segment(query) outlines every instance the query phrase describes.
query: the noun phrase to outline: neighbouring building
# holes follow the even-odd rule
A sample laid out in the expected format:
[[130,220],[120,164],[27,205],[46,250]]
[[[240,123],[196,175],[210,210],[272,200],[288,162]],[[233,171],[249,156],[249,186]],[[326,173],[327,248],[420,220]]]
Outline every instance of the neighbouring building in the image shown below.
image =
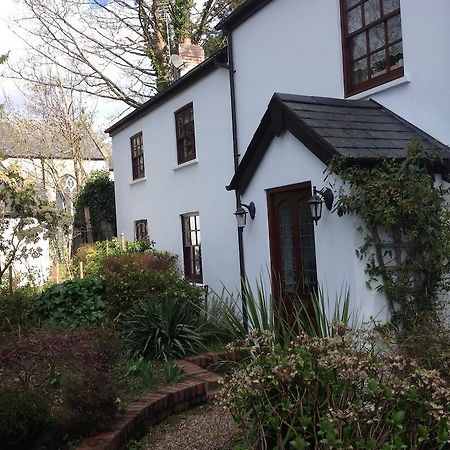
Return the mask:
[[[333,298],[349,287],[353,308],[363,317],[388,318],[384,295],[366,288],[365,262],[356,258],[355,249],[362,243],[357,219],[347,216],[340,218],[326,208],[317,226],[313,225],[307,206],[313,187],[326,188],[324,172],[331,157],[338,155],[362,163],[380,158],[400,158],[405,156],[407,143],[412,139],[419,139],[427,149],[443,158],[437,182],[448,182],[450,95],[448,76],[450,72],[450,2],[443,0],[428,2],[417,0],[249,0],[217,26],[227,35],[228,47],[195,67],[172,85],[108,129],[113,141],[118,230],[133,240],[145,220],[147,231],[158,247],[179,255],[186,277],[220,292],[223,283],[230,291],[239,290],[240,275],[245,274],[252,284],[261,278],[270,290],[270,277],[280,279],[283,297],[299,294],[306,299],[316,286],[320,286]],[[237,229],[234,213],[241,204],[248,211],[252,202],[255,207],[254,219],[248,218],[246,227]]]
[[[107,145],[94,145],[90,136],[86,134],[81,137],[77,151],[68,147],[67,141],[51,124],[15,117],[4,116],[0,121],[0,153],[1,163],[5,166],[15,165],[24,177],[34,184],[38,190],[50,200],[55,202],[58,210],[73,215],[75,198],[83,183],[93,171],[109,170],[110,164],[110,151]],[[22,284],[28,282],[42,284],[51,277],[58,281],[58,266],[63,273],[63,267],[69,264],[73,235],[60,231],[55,242],[51,243],[47,239],[42,239],[36,244],[36,248],[42,249],[42,255],[37,258],[32,258],[13,264],[14,279],[20,280]]]

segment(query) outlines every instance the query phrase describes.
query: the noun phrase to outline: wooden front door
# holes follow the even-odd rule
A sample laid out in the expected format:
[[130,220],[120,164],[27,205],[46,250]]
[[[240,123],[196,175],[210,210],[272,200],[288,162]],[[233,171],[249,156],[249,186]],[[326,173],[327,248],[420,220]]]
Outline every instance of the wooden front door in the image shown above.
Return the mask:
[[269,231],[271,258],[272,280],[272,288],[275,299],[282,300],[281,308],[286,315],[291,311],[293,302],[302,301],[309,310],[312,294],[317,288],[317,277],[314,232],[314,226],[307,201],[312,196],[311,184],[309,182],[267,190],[269,218]]

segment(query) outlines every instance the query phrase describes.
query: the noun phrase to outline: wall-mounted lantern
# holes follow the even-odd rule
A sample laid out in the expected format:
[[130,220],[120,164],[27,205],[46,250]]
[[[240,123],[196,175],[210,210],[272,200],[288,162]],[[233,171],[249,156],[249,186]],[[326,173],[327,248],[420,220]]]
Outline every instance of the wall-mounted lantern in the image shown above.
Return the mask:
[[308,201],[309,205],[312,219],[317,226],[317,222],[321,219],[323,203],[325,203],[328,210],[331,210],[333,203],[334,197],[333,193],[330,188],[324,188],[319,191],[318,192],[315,185],[313,188],[313,193],[312,197]]
[[[239,228],[244,228],[246,225],[247,216],[248,213],[249,214],[251,219],[254,220],[256,211],[255,205],[252,201],[249,205],[241,203],[239,207],[234,214],[235,215],[237,220],[237,224]],[[249,212],[247,213],[246,208]]]

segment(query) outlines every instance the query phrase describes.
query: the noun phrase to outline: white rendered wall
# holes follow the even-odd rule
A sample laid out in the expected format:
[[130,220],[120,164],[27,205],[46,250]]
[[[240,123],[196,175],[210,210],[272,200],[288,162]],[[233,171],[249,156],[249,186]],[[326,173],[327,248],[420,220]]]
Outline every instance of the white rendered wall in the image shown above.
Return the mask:
[[[344,98],[343,73],[339,0],[274,0],[233,31],[233,47],[237,103],[238,132],[240,152],[243,154],[274,92]],[[446,0],[401,0],[401,12],[405,77],[369,91],[350,98],[372,98],[429,133],[446,144],[450,144],[450,82],[450,1]]]
[[[244,232],[244,241],[246,272],[249,280],[252,284],[262,276],[265,282],[265,288],[270,290],[270,254],[266,189],[309,181],[319,189],[325,186],[324,177],[325,165],[308,149],[287,131],[273,140],[242,199],[244,203],[254,202],[257,210],[255,220],[248,220]],[[356,229],[359,224],[350,216],[339,217],[324,207],[322,217],[315,228],[315,237],[318,284],[328,296],[332,308],[333,307],[336,296],[349,289],[352,310],[360,320],[367,320],[371,317],[384,322],[388,316],[388,309],[383,296],[375,291],[367,289],[363,262],[356,257],[355,251],[362,243],[362,235]]]
[[[178,255],[182,267],[182,239],[180,214],[199,211],[202,244],[203,282],[217,291],[221,291],[223,284],[232,291],[239,286],[239,273],[236,224],[234,215],[235,201],[234,193],[226,191],[225,187],[233,176],[233,162],[228,71],[217,69],[156,109],[113,136],[113,159],[114,163],[118,233],[123,232],[128,240],[134,240],[134,220],[147,219],[150,238],[156,242],[156,248]],[[197,161],[177,167],[177,156],[174,111],[193,101]],[[145,167],[145,180],[132,182],[130,137],[141,130],[143,134]]]

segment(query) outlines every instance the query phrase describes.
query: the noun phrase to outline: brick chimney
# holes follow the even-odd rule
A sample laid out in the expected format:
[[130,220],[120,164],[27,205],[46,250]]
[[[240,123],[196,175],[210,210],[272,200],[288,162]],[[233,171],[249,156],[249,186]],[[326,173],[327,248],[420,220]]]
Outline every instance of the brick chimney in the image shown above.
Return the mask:
[[185,37],[183,43],[178,45],[178,54],[184,61],[183,66],[179,68],[178,73],[180,78],[182,76],[202,62],[203,62],[205,58],[205,54],[203,49],[201,46],[193,44],[192,43],[190,38]]

